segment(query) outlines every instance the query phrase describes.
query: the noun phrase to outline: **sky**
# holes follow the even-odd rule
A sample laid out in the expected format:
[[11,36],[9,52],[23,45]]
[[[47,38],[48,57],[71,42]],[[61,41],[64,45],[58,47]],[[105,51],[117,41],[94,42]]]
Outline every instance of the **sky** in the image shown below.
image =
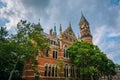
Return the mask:
[[55,26],[53,25],[56,25],[58,34],[59,34],[59,28],[60,24],[62,24],[63,32],[69,25],[70,22],[72,27],[76,35],[76,37],[79,33],[80,32],[79,25],[78,26],[81,16],[81,11],[85,17],[88,21],[90,25],[91,33],[93,36],[93,42],[96,46],[97,44],[103,53],[104,52],[108,57],[108,58],[112,59],[115,63],[120,64],[120,0],[0,0],[0,26],[7,27],[7,29],[9,32],[9,34],[14,34],[16,29],[16,25],[21,19],[36,23],[40,22],[43,28],[46,33],[49,33],[49,30]]

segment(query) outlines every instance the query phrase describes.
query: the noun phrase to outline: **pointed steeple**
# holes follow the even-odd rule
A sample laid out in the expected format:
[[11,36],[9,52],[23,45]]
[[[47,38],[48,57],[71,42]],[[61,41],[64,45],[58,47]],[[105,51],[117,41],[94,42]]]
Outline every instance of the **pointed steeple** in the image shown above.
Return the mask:
[[79,24],[80,25],[84,24],[82,23],[87,23],[89,25],[88,21],[87,21],[82,12],[81,11],[81,16],[82,14]]
[[76,38],[75,34],[72,28],[71,23],[69,23],[69,25],[65,31],[64,30],[63,34],[67,34],[70,33],[71,34],[72,33],[75,37]]
[[54,30],[50,29],[49,34],[51,37],[53,34],[52,30],[53,31]]
[[89,23],[86,19],[82,13],[80,14],[82,14],[79,24],[81,37],[80,39],[88,42],[92,43],[92,36],[90,30]]
[[40,22],[40,17],[39,19],[39,24]]
[[57,35],[56,28],[56,24],[54,24],[54,34],[55,38]]
[[40,22],[40,18],[39,17],[38,24],[40,26],[41,26]]
[[71,27],[71,22],[69,22],[69,27]]
[[76,37],[74,32],[73,31],[71,24],[70,22],[66,30],[64,31],[63,31],[62,35],[64,35],[62,39],[70,43],[71,44],[78,39],[76,38],[78,37]]
[[60,23],[60,29],[59,30],[61,35],[62,33],[62,25]]
[[59,38],[62,38],[62,25],[60,23],[59,34],[60,32]]
[[72,30],[71,23],[70,21],[69,24],[68,29],[71,30]]

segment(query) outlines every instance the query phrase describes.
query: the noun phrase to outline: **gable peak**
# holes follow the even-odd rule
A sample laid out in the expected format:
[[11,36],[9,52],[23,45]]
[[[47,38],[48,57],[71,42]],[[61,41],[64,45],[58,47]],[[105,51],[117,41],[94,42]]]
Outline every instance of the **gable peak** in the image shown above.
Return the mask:
[[89,24],[84,15],[83,14],[82,12],[81,15],[82,15],[80,20],[79,25],[83,25],[81,24],[85,23]]

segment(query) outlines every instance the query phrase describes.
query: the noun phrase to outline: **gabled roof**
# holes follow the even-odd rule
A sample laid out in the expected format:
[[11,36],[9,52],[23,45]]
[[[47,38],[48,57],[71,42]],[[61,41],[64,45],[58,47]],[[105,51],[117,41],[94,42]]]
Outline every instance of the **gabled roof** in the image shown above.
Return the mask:
[[71,37],[72,35],[72,38],[77,39],[74,32],[73,31],[73,30],[71,26],[71,24],[69,24],[68,28],[64,31],[62,35],[66,35],[67,37]]

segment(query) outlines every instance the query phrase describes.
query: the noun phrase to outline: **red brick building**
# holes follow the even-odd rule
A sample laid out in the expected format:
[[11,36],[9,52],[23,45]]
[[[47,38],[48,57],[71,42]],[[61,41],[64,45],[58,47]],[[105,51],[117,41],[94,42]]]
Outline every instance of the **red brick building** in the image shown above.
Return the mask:
[[77,80],[79,80],[80,75],[79,74],[79,70],[78,72],[77,67],[72,64],[69,60],[69,55],[66,51],[68,47],[72,45],[76,40],[84,40],[89,42],[92,43],[92,36],[90,32],[90,29],[88,21],[87,21],[83,15],[82,16],[79,23],[80,29],[80,31],[81,37],[77,38],[74,33],[71,25],[70,23],[66,30],[62,31],[62,27],[61,23],[60,26],[59,30],[60,34],[58,36],[56,30],[56,26],[54,26],[54,29],[51,29],[48,35],[47,33],[46,36],[49,40],[50,48],[49,50],[46,50],[46,54],[44,55],[38,55],[37,59],[39,64],[36,69],[40,72],[40,75],[36,75],[31,68],[30,63],[29,65],[29,61],[25,63],[23,75],[23,79],[28,80],[59,80],[61,78],[63,80],[70,80],[74,77]]

